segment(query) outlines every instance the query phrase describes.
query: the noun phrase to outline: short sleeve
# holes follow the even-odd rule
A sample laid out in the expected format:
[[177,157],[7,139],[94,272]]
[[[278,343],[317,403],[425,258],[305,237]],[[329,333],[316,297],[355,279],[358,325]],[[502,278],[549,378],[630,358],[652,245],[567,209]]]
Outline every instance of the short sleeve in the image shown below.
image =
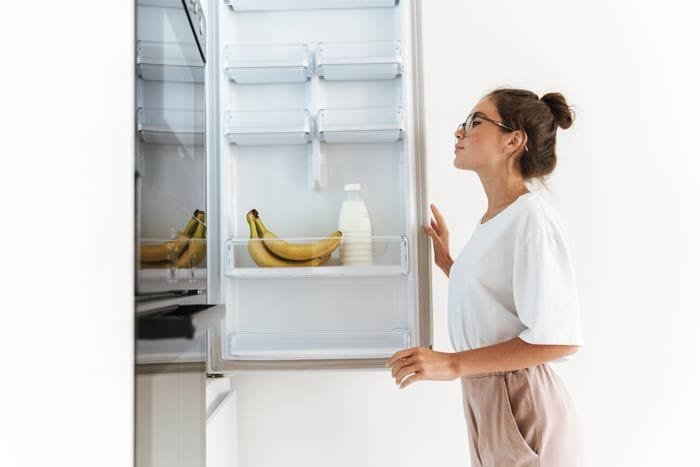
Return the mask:
[[518,336],[523,340],[532,344],[559,345],[583,345],[580,318],[580,308],[578,292],[571,258],[563,238],[557,231],[537,233],[527,239],[525,243],[516,249],[513,273],[513,292],[515,308],[520,320],[526,328]]

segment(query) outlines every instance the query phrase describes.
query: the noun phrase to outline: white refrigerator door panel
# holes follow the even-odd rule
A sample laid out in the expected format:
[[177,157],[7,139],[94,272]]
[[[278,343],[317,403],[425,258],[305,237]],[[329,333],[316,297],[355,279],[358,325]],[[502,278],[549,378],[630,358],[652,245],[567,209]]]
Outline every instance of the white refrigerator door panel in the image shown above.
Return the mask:
[[[208,371],[215,373],[331,369],[383,369],[385,359],[402,348],[431,345],[430,245],[421,227],[427,212],[420,133],[420,75],[415,1],[403,0],[396,5],[347,9],[240,11],[213,0],[210,15],[210,55],[207,72],[209,107],[207,139],[210,148],[208,212],[218,214],[210,219],[211,237],[208,262],[210,268],[209,301],[226,304],[227,316],[220,327],[209,332]],[[248,251],[250,231],[245,214],[255,208],[268,229],[289,242],[320,238],[337,230],[345,184],[360,183],[372,224],[374,263],[367,266],[342,266],[337,248],[327,263],[318,267],[274,268],[256,266]],[[290,83],[289,65],[296,60],[303,67],[310,56],[307,81]],[[324,78],[315,61],[328,65],[329,79]],[[249,50],[269,50],[258,62]],[[264,56],[279,58],[279,73],[275,76],[274,63]],[[235,73],[226,70],[226,64],[235,65]],[[235,80],[245,70],[245,82]],[[305,46],[310,54],[296,54]]]

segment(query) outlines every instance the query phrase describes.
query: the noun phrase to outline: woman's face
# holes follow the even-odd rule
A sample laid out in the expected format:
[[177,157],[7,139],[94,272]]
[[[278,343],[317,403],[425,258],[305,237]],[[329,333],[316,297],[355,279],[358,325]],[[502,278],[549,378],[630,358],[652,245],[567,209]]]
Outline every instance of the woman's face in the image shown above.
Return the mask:
[[[508,135],[504,134],[498,126],[476,119],[469,135],[465,137],[465,133],[467,129],[455,131],[455,154],[454,165],[457,169],[479,171],[484,168],[487,172],[490,168],[501,167],[506,157],[503,151],[504,138]],[[501,117],[492,101],[488,97],[484,97],[472,108],[470,113],[479,112],[496,121],[501,121]]]

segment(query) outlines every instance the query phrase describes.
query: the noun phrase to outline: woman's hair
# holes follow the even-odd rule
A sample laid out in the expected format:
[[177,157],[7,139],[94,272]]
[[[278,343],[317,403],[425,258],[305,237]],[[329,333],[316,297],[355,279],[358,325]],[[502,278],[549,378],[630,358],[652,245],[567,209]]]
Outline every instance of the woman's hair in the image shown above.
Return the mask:
[[557,159],[555,149],[557,128],[568,129],[572,124],[574,119],[572,111],[563,95],[559,93],[547,93],[540,98],[534,93],[527,90],[503,88],[492,91],[486,96],[494,103],[504,124],[512,128],[524,131],[527,135],[527,151],[522,152],[518,162],[521,173],[525,180],[537,179],[545,186],[544,177],[552,173],[556,165]]

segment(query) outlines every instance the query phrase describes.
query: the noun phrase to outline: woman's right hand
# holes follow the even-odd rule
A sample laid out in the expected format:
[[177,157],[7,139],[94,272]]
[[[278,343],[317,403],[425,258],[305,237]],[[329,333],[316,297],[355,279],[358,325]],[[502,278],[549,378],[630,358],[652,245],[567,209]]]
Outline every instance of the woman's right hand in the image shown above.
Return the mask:
[[454,261],[450,255],[449,248],[449,234],[446,223],[441,213],[435,205],[431,203],[431,209],[435,218],[431,218],[431,226],[425,225],[424,229],[431,238],[433,243],[435,263],[448,277],[452,265]]

